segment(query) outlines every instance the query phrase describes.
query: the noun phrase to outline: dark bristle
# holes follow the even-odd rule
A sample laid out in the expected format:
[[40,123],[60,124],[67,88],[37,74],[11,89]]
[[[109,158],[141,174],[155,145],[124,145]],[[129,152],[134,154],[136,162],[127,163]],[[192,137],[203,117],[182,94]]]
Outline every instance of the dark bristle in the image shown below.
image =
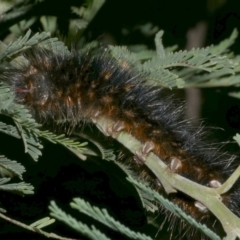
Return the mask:
[[[44,123],[59,121],[69,123],[73,128],[82,122],[91,122],[92,117],[100,116],[112,119],[116,124],[112,131],[126,131],[144,144],[149,143],[146,147],[145,152],[152,151],[168,164],[169,170],[208,187],[216,187],[224,182],[233,170],[234,163],[229,164],[228,155],[222,154],[214,149],[208,149],[204,139],[204,131],[202,126],[197,127],[183,117],[184,107],[171,97],[165,95],[164,89],[146,85],[146,79],[131,71],[131,66],[125,61],[118,63],[105,52],[92,57],[89,53],[81,54],[59,55],[43,49],[35,48],[24,55],[29,61],[28,65],[8,70],[0,76],[0,81],[9,82],[16,96],[16,102],[26,105],[37,121]],[[119,159],[130,166],[155,189],[175,203],[190,215],[211,227],[216,221],[212,214],[199,203],[182,193],[167,195],[158,180],[144,164],[139,164],[138,158],[128,153]],[[236,215],[240,215],[236,200],[239,196],[239,189],[235,190],[223,197],[223,201]],[[175,218],[169,217],[173,226],[177,226]],[[189,236],[193,236],[191,230]]]

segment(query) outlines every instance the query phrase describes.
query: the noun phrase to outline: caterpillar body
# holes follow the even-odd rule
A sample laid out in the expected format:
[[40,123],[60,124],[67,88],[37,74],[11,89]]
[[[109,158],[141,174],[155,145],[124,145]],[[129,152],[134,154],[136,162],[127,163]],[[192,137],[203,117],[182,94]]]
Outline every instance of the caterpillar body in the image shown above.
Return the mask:
[[[235,157],[223,154],[210,145],[204,142],[204,131],[201,126],[197,127],[183,117],[184,107],[171,97],[166,96],[164,89],[146,84],[146,77],[133,71],[130,65],[120,64],[110,56],[109,52],[101,49],[94,57],[90,52],[80,53],[60,54],[40,48],[34,48],[24,55],[28,62],[19,67],[6,70],[0,77],[0,81],[8,82],[15,93],[16,102],[26,106],[38,122],[45,123],[67,122],[72,129],[80,124],[92,123],[95,118],[100,116],[109,119],[115,123],[108,131],[117,132],[123,131],[129,133],[144,145],[141,153],[125,158],[125,162],[131,165],[142,177],[148,181],[153,188],[165,196],[194,218],[212,227],[216,220],[209,210],[201,203],[180,192],[172,194],[166,194],[162,185],[146,166],[142,163],[141,154],[152,152],[161,158],[172,172],[176,173],[205,186],[213,188],[220,187],[233,171],[233,164]],[[238,216],[240,216],[239,206],[237,203],[240,191],[236,187],[222,196],[222,202]],[[193,238],[192,234],[189,239]]]

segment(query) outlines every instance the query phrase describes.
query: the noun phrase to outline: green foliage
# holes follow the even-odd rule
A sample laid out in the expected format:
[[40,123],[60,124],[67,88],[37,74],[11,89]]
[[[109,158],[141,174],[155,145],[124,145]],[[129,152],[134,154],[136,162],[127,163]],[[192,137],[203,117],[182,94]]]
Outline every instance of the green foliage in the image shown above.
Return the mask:
[[229,48],[234,44],[237,37],[238,37],[238,33],[237,29],[234,29],[230,37],[224,40],[217,45],[216,46],[212,46],[211,49],[211,53],[214,54],[225,54],[229,52]]
[[136,233],[131,230],[111,217],[108,213],[106,209],[104,209],[100,210],[98,207],[92,206],[87,202],[79,198],[75,198],[71,204],[70,204],[72,208],[76,209],[85,214],[91,217],[105,225],[114,230],[117,231],[130,238],[142,240],[150,240],[152,239],[144,234]]
[[29,184],[22,182],[19,183],[5,184],[11,179],[7,178],[1,178],[0,181],[0,190],[6,191],[19,194],[25,194],[23,195],[29,194],[33,194],[33,186],[30,184]]
[[[147,76],[149,84],[156,84],[165,87],[173,88],[176,87],[180,88],[185,87],[203,87],[226,86],[235,85],[239,83],[239,61],[234,59],[230,59],[220,54],[226,54],[229,50],[229,47],[233,44],[237,34],[235,29],[230,37],[230,38],[215,46],[205,48],[180,51],[174,52],[167,50],[165,52],[161,39],[164,31],[160,31],[156,36],[155,40],[157,52],[154,54],[147,52],[144,46],[138,47],[138,53],[128,51],[126,47],[110,46],[111,54],[121,63],[125,61],[136,69],[137,72],[142,72],[142,74]],[[135,50],[134,46],[130,47]]]
[[22,180],[22,175],[25,171],[25,168],[20,164],[15,161],[7,159],[5,156],[1,155],[0,156],[0,177],[7,176],[11,177],[16,176]]
[[17,183],[8,183],[12,178],[16,176],[20,178],[22,181],[22,175],[25,171],[25,168],[20,164],[15,161],[9,159],[2,155],[0,155],[0,177],[1,175],[0,182],[0,190],[19,194],[23,195],[26,194],[33,194],[33,189],[34,187],[30,184],[28,184],[23,182]]
[[181,210],[179,207],[163,197],[149,187],[145,185],[140,182],[133,179],[134,178],[129,177],[128,180],[133,184],[141,191],[141,195],[144,196],[144,194],[147,198],[151,197],[151,201],[155,200],[156,201],[167,210],[176,216],[187,222],[191,225],[203,232],[203,233],[211,239],[216,240],[220,240],[220,237],[216,235],[216,234],[204,225],[201,224]]
[[[152,238],[138,232],[134,232],[124,225],[117,221],[109,215],[106,209],[100,210],[98,207],[92,206],[87,202],[80,198],[76,198],[70,203],[71,207],[89,216],[105,225],[110,228],[121,233],[126,236],[133,239],[146,240],[151,240]],[[55,202],[51,202],[49,208],[51,212],[50,215],[54,217],[59,220],[64,222],[71,227],[80,232],[84,235],[89,237],[91,239],[105,239],[109,239],[92,225],[91,228],[84,224],[78,221],[71,216],[65,213],[59,208],[57,206]]]
[[89,227],[85,224],[79,221],[78,221],[74,218],[71,215],[67,214],[58,207],[55,202],[51,202],[51,204],[49,207],[49,208],[51,212],[50,214],[55,218],[63,222],[69,226],[70,227],[86,236],[90,239],[97,240],[111,240],[104,235],[106,234],[101,233],[98,229],[97,230],[93,224],[91,227]]
[[28,30],[28,31],[24,37],[20,37],[18,40],[13,43],[8,44],[4,50],[0,55],[0,60],[1,60],[6,57],[8,58],[13,57],[11,56],[18,53],[21,51],[23,51],[39,43],[40,42],[42,42],[48,38],[49,38],[50,34],[50,33],[43,32],[41,33],[37,33],[30,38],[31,32],[31,30]]
[[5,133],[18,138],[21,138],[24,144],[25,152],[28,152],[33,159],[37,160],[41,153],[40,149],[43,147],[40,142],[36,137],[35,133],[39,130],[36,130],[40,125],[36,123],[34,119],[32,119],[28,111],[21,106],[14,103],[14,98],[13,94],[8,87],[2,85],[0,86],[1,98],[0,113],[7,116],[12,117],[15,123],[15,126],[8,125],[3,123],[1,125],[1,132],[5,132]]
[[52,219],[48,217],[44,217],[46,218],[43,218],[39,220],[38,220],[30,225],[30,227],[36,228],[40,229],[45,227],[55,222],[55,219]]
[[[164,31],[159,31],[155,38],[156,50],[151,49],[146,45],[140,44],[125,46],[108,46],[111,56],[118,61],[119,65],[133,68],[134,73],[145,76],[149,85],[156,85],[171,88],[238,86],[240,82],[239,71],[240,73],[239,57],[230,52],[230,47],[235,41],[238,34],[235,29],[229,38],[214,46],[189,50],[179,51],[176,46],[170,47],[165,47],[162,40]],[[66,148],[75,154],[81,160],[96,158],[99,165],[108,166],[105,160],[111,161],[122,169],[130,183],[135,186],[139,197],[143,206],[147,212],[156,212],[159,204],[184,222],[201,231],[211,239],[220,239],[216,234],[184,213],[181,209],[161,196],[150,188],[146,183],[141,182],[136,174],[127,166],[122,164],[116,157],[115,146],[105,146],[102,140],[96,140],[89,135],[82,133],[66,137],[65,133],[59,135],[47,130],[43,130],[43,126],[35,121],[26,108],[14,102],[14,95],[9,87],[1,83],[0,88],[0,116],[7,117],[6,121],[0,121],[0,132],[19,141],[24,147],[23,151],[36,161],[43,155],[44,139],[62,148]],[[23,63],[25,60],[22,54],[26,50],[36,46],[40,46],[60,54],[69,54],[70,50],[64,43],[51,35],[58,35],[58,19],[54,16],[41,15],[27,18],[15,23],[9,27],[10,34],[8,36],[11,41],[1,42],[0,49],[0,55],[1,69],[12,64]],[[75,17],[69,18],[69,34],[63,38],[67,39],[77,36],[75,51],[86,51],[97,46],[97,41],[89,43],[83,48],[79,46],[79,42],[84,41],[84,33],[89,27],[105,1],[91,0],[80,6],[71,6],[71,12]],[[23,174],[26,170],[18,158],[16,162],[0,154],[0,190],[23,195],[33,194],[33,185],[23,182],[10,182],[16,178],[24,179]],[[115,219],[111,217],[107,210],[94,206],[82,199],[76,197],[71,204],[72,207],[105,225],[109,228],[132,239],[152,239],[154,234],[148,236],[132,230]],[[93,225],[89,227],[83,222],[60,209],[55,203],[51,201],[50,210],[52,216],[90,239],[111,239]],[[14,19],[18,15],[30,11],[30,0],[24,6],[16,4],[12,11],[13,15],[3,14],[2,22],[7,21],[7,17]],[[53,223],[53,219],[45,218],[30,225],[31,228],[37,228],[38,232],[48,237],[52,235],[44,234],[39,229]],[[146,34],[156,33],[157,29],[150,24],[145,24],[139,28]],[[33,34],[29,29],[39,21],[44,32]],[[33,6],[41,6],[45,1],[34,1]],[[0,153],[4,146],[4,136],[1,140]],[[240,138],[238,133],[234,138],[239,144]],[[239,97],[239,93],[231,93],[232,96]],[[57,239],[65,239],[58,236]]]

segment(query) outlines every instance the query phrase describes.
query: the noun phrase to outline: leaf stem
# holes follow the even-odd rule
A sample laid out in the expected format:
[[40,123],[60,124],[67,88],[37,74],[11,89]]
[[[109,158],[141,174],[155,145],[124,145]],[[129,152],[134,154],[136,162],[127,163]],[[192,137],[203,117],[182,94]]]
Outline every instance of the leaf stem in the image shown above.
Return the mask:
[[77,240],[75,239],[62,237],[57,235],[53,233],[48,233],[38,228],[31,227],[25,224],[13,219],[8,217],[1,213],[0,214],[0,218],[1,218],[13,224],[28,230],[34,232],[39,233],[44,236],[48,238],[56,239],[61,240]]

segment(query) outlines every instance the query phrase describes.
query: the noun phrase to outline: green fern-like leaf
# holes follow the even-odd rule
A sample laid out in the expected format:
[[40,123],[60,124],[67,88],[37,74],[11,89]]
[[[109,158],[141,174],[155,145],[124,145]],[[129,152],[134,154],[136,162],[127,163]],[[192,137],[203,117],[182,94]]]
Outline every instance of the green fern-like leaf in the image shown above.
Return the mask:
[[36,123],[27,110],[22,106],[14,103],[14,95],[7,86],[1,85],[0,92],[0,99],[2,100],[0,106],[0,114],[2,114],[11,117],[14,121],[16,125],[14,126],[10,126],[4,123],[0,123],[1,131],[5,133],[18,138],[20,137],[23,141],[26,153],[28,152],[32,158],[36,161],[41,155],[41,151],[39,150],[43,147],[40,142],[35,133],[40,126],[40,125]]
[[0,155],[0,190],[19,194],[23,195],[24,194],[33,194],[33,189],[34,189],[32,185],[24,182],[16,183],[7,183],[15,176],[19,177],[22,181],[22,175],[25,171],[25,169],[21,164],[9,159],[2,155]]
[[5,184],[11,179],[7,178],[1,178],[0,181],[0,190],[2,190],[14,193],[21,194],[31,194],[35,193],[33,191],[34,187],[30,184],[22,182],[19,183]]
[[[110,52],[111,50],[111,55],[118,61],[120,65],[123,65],[125,60],[129,65],[136,67],[134,68],[140,68],[140,66],[141,66],[135,53],[129,51],[126,47],[118,46],[109,46]],[[130,66],[126,66],[126,68],[128,67]]]
[[[74,134],[87,140],[87,141],[92,143],[99,151],[102,159],[104,159],[108,161],[114,161],[116,160],[116,156],[113,151],[113,149],[105,148],[107,147],[102,146],[101,142],[98,141],[94,139],[90,136],[81,132],[74,132]],[[88,149],[87,152],[88,155],[93,155],[95,156],[100,155],[90,149]]]
[[134,239],[145,240],[150,240],[152,239],[148,236],[144,234],[142,234],[138,232],[137,233],[131,230],[130,229],[114,219],[109,215],[106,209],[104,209],[100,210],[98,207],[92,206],[87,202],[86,203],[83,199],[77,198],[75,198],[71,204],[70,204],[73,208],[78,210],[83,213],[84,213],[112,229],[117,231],[129,237]]
[[229,47],[234,44],[235,41],[238,35],[238,32],[236,28],[235,28],[232,33],[230,37],[224,40],[218,44],[212,47],[211,49],[211,53],[214,54],[225,54],[229,51]]
[[[149,72],[148,78],[148,82],[151,84],[157,84],[163,87],[167,87],[171,88],[175,87],[182,88],[184,85],[184,80],[181,78],[176,74],[166,69],[160,68],[155,71],[153,71]],[[144,71],[146,72],[147,70],[145,69]]]
[[140,61],[145,61],[151,59],[156,56],[156,51],[148,49],[147,50],[147,46],[142,44],[137,44],[135,45],[128,45],[127,48],[129,51],[134,53],[137,60]]
[[50,225],[55,222],[55,219],[52,219],[48,217],[44,217],[44,218],[38,220],[30,224],[29,227],[40,229],[44,228],[45,227]]
[[73,139],[67,138],[64,134],[60,135],[57,135],[51,132],[47,131],[40,131],[39,130],[38,135],[48,140],[53,143],[57,143],[62,145],[68,148],[71,148],[77,150],[81,153],[84,152],[85,148],[85,147],[87,144],[87,142],[80,143],[77,141],[71,140]]
[[0,54],[0,60],[1,60],[6,57],[9,58],[13,55],[25,50],[28,48],[32,47],[32,46],[37,44],[40,42],[45,40],[50,37],[50,33],[45,32],[39,33],[37,33],[31,37],[30,38],[31,32],[31,30],[27,30],[29,31],[24,35],[26,36],[21,37],[17,40],[15,42],[11,43],[8,45],[6,47]]
[[204,88],[217,87],[227,87],[236,85],[240,83],[240,78],[239,74],[235,75],[226,76],[225,72],[221,71],[217,72],[216,72],[200,76],[197,76],[193,77],[185,82],[184,87],[189,87],[187,88],[194,87]]
[[3,122],[0,122],[0,132],[4,133],[8,135],[19,139],[21,138],[19,133],[16,127],[11,125],[9,125]]
[[157,57],[143,64],[143,69],[145,70],[149,69],[156,70],[160,68],[167,69],[171,69],[177,67],[183,67],[192,68],[196,70],[200,70],[210,72],[219,70],[224,69],[226,73],[234,74],[233,67],[231,63],[227,58],[211,54],[211,47],[206,47],[208,48],[194,49],[189,51],[183,50],[185,51],[174,52],[168,53],[164,56]]
[[39,43],[38,45],[41,47],[48,49],[57,54],[65,55],[69,55],[70,53],[70,52],[67,47],[63,42],[58,40],[58,38],[49,38]]
[[77,220],[68,214],[67,214],[58,207],[54,201],[52,201],[49,207],[50,211],[50,215],[55,218],[63,222],[69,226],[70,227],[88,237],[93,240],[110,240],[106,235],[102,233],[97,229],[93,225],[90,227]]
[[137,181],[130,177],[128,177],[129,182],[133,183],[135,186],[145,193],[147,197],[151,199],[153,198],[166,209],[178,217],[185,220],[188,223],[201,231],[211,239],[214,240],[221,240],[219,236],[218,236],[211,230],[204,225],[199,223],[194,219],[181,210],[179,207],[163,197],[158,193],[149,187],[138,181]]
[[162,43],[162,37],[164,32],[161,29],[155,36],[155,41],[157,56],[160,57],[164,57],[166,56],[165,53],[164,47]]
[[16,162],[17,161],[10,160],[4,156],[2,155],[0,155],[0,175],[1,177],[6,176],[11,176],[9,177],[18,176],[22,181],[22,175],[25,171],[25,169],[21,164]]

